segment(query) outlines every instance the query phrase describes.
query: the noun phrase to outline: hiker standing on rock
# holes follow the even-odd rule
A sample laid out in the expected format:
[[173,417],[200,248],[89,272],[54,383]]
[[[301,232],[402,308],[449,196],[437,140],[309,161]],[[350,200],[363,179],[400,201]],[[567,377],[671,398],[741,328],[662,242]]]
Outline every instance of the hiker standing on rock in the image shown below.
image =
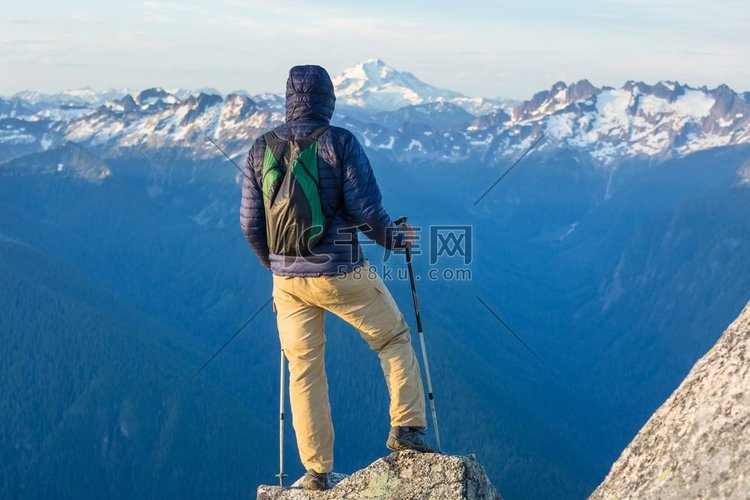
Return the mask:
[[333,430],[324,360],[326,338],[324,332],[325,311],[330,311],[354,326],[379,357],[389,391],[391,428],[385,446],[396,451],[411,449],[423,452],[433,451],[420,437],[426,427],[425,400],[419,368],[405,320],[381,278],[370,270],[357,238],[359,228],[371,239],[387,249],[396,250],[412,245],[415,240],[414,229],[407,225],[397,227],[382,207],[380,191],[364,150],[350,131],[329,125],[334,109],[335,97],[332,82],[326,70],[318,66],[295,66],[290,71],[286,89],[286,123],[258,138],[250,150],[247,161],[250,174],[244,178],[241,211],[241,226],[250,246],[273,276],[273,301],[282,348],[289,362],[291,407],[300,458],[307,471],[302,484],[305,489],[320,490],[329,488],[329,474],[333,468]]

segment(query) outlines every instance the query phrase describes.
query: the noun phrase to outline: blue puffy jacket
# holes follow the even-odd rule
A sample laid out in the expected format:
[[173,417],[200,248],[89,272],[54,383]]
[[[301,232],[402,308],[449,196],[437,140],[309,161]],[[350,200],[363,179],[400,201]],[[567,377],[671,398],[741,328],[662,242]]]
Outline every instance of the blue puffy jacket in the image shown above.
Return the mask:
[[[368,159],[361,145],[352,133],[345,129],[331,126],[318,138],[318,163],[323,213],[331,221],[324,236],[314,249],[314,255],[302,257],[281,256],[269,252],[267,240],[263,196],[260,187],[266,141],[262,136],[257,139],[248,154],[247,163],[248,176],[244,178],[240,218],[242,230],[261,263],[275,274],[289,276],[308,276],[333,275],[349,271],[363,263],[365,257],[356,235],[360,228],[369,238],[388,249],[401,248],[405,237],[382,207],[381,194]],[[281,140],[300,139],[310,135],[318,127],[329,124],[334,110],[335,98],[332,82],[326,70],[319,66],[295,66],[290,70],[286,91],[286,123],[273,131]]]

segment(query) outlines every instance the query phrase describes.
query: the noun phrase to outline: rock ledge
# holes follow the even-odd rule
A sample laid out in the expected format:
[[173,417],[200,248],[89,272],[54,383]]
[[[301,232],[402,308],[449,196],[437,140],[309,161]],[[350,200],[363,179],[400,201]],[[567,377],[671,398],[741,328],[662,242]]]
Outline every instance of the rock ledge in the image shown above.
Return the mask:
[[712,349],[698,361],[679,387],[655,413],[614,464],[608,476],[591,497],[595,500],[657,498],[729,498],[750,499],[750,302],[737,319],[727,329]]
[[277,486],[259,486],[257,493],[257,500],[298,500],[313,499],[317,500],[366,498],[371,499],[409,499],[413,498],[442,500],[465,499],[478,500],[483,499],[500,500],[501,496],[489,480],[482,466],[478,464],[474,455],[458,456],[435,454],[424,454],[409,451],[391,454],[374,462],[369,466],[341,480],[332,489],[322,492],[307,492],[294,485],[290,488],[281,489]]

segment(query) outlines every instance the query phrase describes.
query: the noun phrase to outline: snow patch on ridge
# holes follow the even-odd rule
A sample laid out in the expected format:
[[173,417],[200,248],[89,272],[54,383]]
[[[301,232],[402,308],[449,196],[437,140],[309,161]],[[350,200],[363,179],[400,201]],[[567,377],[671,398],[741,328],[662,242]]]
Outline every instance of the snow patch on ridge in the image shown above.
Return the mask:
[[616,90],[605,90],[598,95],[596,101],[596,107],[598,114],[597,127],[602,133],[610,134],[618,130],[625,130],[629,128],[630,122],[630,117],[627,111],[632,99],[632,95],[629,91],[622,89]]
[[689,90],[675,101],[673,108],[675,111],[686,117],[695,118],[701,118],[709,115],[711,109],[715,102],[714,98],[697,90]]

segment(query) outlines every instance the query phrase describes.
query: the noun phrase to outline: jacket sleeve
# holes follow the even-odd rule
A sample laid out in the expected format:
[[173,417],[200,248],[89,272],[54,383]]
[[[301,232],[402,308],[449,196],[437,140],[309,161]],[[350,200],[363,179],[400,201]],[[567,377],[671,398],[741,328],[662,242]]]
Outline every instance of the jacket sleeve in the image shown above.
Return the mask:
[[266,224],[263,197],[253,166],[255,155],[257,155],[261,145],[258,140],[249,151],[243,178],[240,217],[241,229],[253,251],[257,256],[264,267],[270,269],[269,252],[266,231]]
[[345,142],[345,147],[343,171],[343,186],[344,208],[352,220],[366,236],[387,249],[396,249],[403,248],[405,235],[393,222],[382,206],[382,197],[368,158],[356,137],[349,135],[349,140]]

